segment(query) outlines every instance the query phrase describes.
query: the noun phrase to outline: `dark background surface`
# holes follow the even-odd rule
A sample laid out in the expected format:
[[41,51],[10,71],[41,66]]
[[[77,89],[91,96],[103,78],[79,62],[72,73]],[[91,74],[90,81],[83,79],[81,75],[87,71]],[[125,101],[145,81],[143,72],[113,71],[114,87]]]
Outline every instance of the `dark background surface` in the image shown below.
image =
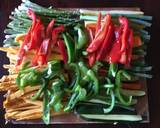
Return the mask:
[[[148,54],[146,58],[148,63],[148,64],[153,65],[153,68],[152,73],[154,76],[153,78],[147,81],[148,88],[149,94],[149,101],[150,119],[150,123],[146,124],[131,124],[133,125],[123,124],[114,126],[106,124],[101,124],[93,125],[89,124],[81,125],[59,125],[47,126],[50,127],[57,127],[62,128],[66,127],[71,128],[85,128],[83,127],[92,128],[104,128],[102,127],[109,128],[160,128],[160,74],[160,53],[159,55],[160,47],[159,48],[160,40],[160,0],[33,0],[33,1],[42,5],[47,6],[51,5],[57,7],[139,7],[148,15],[152,15],[153,17],[153,24],[151,29],[150,30],[151,36],[151,40],[148,46]],[[4,38],[4,36],[3,32],[5,28],[8,23],[8,17],[12,10],[16,7],[21,3],[21,0],[0,0],[0,42],[2,42]],[[31,128],[36,127],[34,128],[40,127],[38,128],[48,127],[44,125],[43,126],[37,125],[15,125],[9,124],[5,125],[4,115],[4,111],[2,107],[3,94],[0,94],[0,128]],[[2,69],[2,64],[7,62],[7,60],[4,53],[0,53],[0,77],[7,72]],[[0,43],[0,46],[2,46],[2,43]]]

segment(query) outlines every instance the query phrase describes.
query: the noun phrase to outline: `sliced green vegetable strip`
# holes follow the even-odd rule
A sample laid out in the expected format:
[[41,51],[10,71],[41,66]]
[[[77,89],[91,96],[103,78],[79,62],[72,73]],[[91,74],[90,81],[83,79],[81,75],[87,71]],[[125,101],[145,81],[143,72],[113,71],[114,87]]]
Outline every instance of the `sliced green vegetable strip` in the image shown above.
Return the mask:
[[64,39],[65,44],[67,48],[68,59],[68,63],[74,62],[75,58],[75,43],[71,36],[70,37],[69,33],[65,32],[67,33],[63,33],[62,35]]
[[85,119],[90,120],[105,121],[141,121],[142,119],[143,118],[139,115],[120,115],[116,114],[118,115],[114,114],[103,115],[95,114],[82,114],[79,116]]
[[49,105],[53,107],[54,111],[59,112],[62,108],[63,106],[61,102],[62,101],[62,97],[64,92],[63,93],[63,89],[62,85],[65,84],[60,80],[58,80],[52,83],[51,92],[50,90],[51,94],[51,100],[49,104]]
[[78,38],[76,48],[79,49],[83,48],[86,44],[88,41],[87,33],[85,31],[84,26],[83,26],[80,24],[77,25],[73,28],[78,31]]
[[111,99],[111,105],[107,108],[102,109],[104,110],[104,113],[108,113],[112,111],[114,107],[115,103],[115,98],[114,93],[111,89],[110,92],[111,97],[112,101]]
[[115,92],[117,97],[120,101],[121,103],[127,106],[131,104],[132,98],[132,96],[128,97],[128,100],[125,100],[123,96],[122,96],[120,92],[121,84],[121,77],[122,75],[126,77],[128,80],[129,78],[128,74],[125,74],[127,73],[122,70],[119,70],[116,75],[115,79],[115,83],[117,87],[116,86]]
[[44,92],[43,103],[43,115],[42,120],[43,118],[44,123],[48,125],[50,122],[50,112],[49,99],[49,91],[45,88]]

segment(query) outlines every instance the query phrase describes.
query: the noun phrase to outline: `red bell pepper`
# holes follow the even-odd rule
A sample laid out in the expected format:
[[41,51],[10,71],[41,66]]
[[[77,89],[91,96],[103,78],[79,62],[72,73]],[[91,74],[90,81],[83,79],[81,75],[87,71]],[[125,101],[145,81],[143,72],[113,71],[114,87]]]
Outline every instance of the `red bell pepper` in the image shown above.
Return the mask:
[[91,66],[95,63],[96,59],[96,52],[92,53],[89,53],[88,57],[89,61],[89,66]]
[[[92,24],[87,24],[86,27],[88,31],[90,40],[90,42],[92,38],[92,42],[95,37],[96,26],[92,27]],[[91,26],[90,27],[90,25],[91,25]]]
[[45,38],[47,39],[44,39],[38,51],[37,52],[37,53],[34,59],[33,64],[36,65],[40,63],[42,65],[47,63],[47,57],[49,50],[51,42],[49,38]]
[[59,33],[64,31],[65,30],[64,26],[61,25],[55,28],[54,29],[52,32],[52,39],[53,45],[55,45],[57,41],[58,37],[58,35]]
[[113,44],[113,45],[109,54],[109,56],[106,56],[107,61],[109,61],[109,63],[118,63],[120,58],[121,58],[121,51],[120,53],[121,45],[121,36],[122,28],[120,27],[116,27],[115,30],[115,35],[116,39]]
[[52,31],[55,21],[54,19],[52,20],[51,20],[47,27],[46,33],[46,37],[49,38],[51,37]]
[[[38,50],[35,57],[33,61],[33,65],[37,65],[39,60],[42,65],[47,63],[47,57],[50,51],[51,47],[51,36],[53,27],[55,20],[53,19],[48,25],[46,31],[45,36],[43,39],[42,36],[40,36],[39,35],[39,39],[36,40],[36,44],[39,46],[38,49]],[[34,37],[36,37],[38,37],[38,33],[37,32],[37,36],[35,34]],[[39,45],[38,42],[41,41],[41,39],[42,37],[42,41]]]
[[[96,51],[92,53],[88,53],[88,60],[89,66],[91,66],[95,63],[96,59]],[[95,33],[95,30],[92,29],[88,27],[87,29],[89,33],[90,41],[91,43],[93,41]]]
[[92,29],[88,28],[87,29],[87,30],[89,34],[89,38],[90,42],[92,42],[94,38],[94,34]]
[[91,53],[97,50],[98,48],[99,50],[99,48],[103,42],[105,38],[109,25],[111,21],[111,16],[108,14],[107,14],[104,19],[104,24],[101,28],[96,34],[94,39],[87,49],[87,52]]
[[38,65],[38,61],[39,57],[38,55],[39,49],[36,49],[36,52],[34,57],[32,61],[32,65],[35,65],[33,66]]
[[[53,28],[55,21],[54,19],[49,23],[45,32],[45,28],[44,26],[40,20],[41,19],[37,19],[35,13],[30,8],[27,12],[29,17],[32,19],[32,25],[31,27],[27,33],[25,37],[24,41],[20,47],[20,50],[18,54],[17,61],[17,65],[20,65],[26,52],[32,49],[33,49],[36,51],[36,55],[35,55],[33,60],[32,63],[33,65],[37,65],[38,63],[45,64],[47,63],[47,57],[49,54],[51,50],[52,46],[53,45],[57,42],[58,36],[59,33],[64,31],[64,26],[59,26],[54,29]],[[63,45],[62,41],[61,40],[58,44],[64,58],[65,63],[67,59],[65,55],[65,48]]]
[[30,9],[29,8],[27,12],[29,17],[33,20],[31,28],[29,29],[25,37],[23,42],[20,47],[20,48],[17,58],[16,66],[20,65],[23,60],[23,56],[24,57],[26,52],[28,48],[28,46],[27,46],[31,38],[32,30],[34,30],[34,29],[36,25],[36,16],[34,12]]
[[45,39],[44,39],[39,50],[39,54],[38,52],[39,56],[43,57],[42,58],[42,64],[46,64],[47,62],[47,56],[49,51],[50,45],[51,43],[49,38]]
[[63,58],[64,63],[67,63],[68,57],[65,47],[64,42],[63,40],[58,40],[57,43],[60,50],[61,54]]
[[108,54],[111,48],[113,43],[113,38],[112,40],[113,36],[113,33],[114,35],[113,30],[113,26],[111,23],[108,29],[108,31],[105,38],[103,43],[102,46],[101,46],[96,58],[96,60],[104,60],[105,58]]
[[116,26],[116,29],[119,29],[116,33],[115,36],[116,34],[116,40],[108,57],[108,61],[111,63],[120,63],[126,65],[124,66],[129,66],[132,56],[132,53],[133,41],[134,43],[133,38],[133,32],[129,27],[127,18],[123,17],[119,17],[119,21],[121,24],[122,25],[118,28]]
[[119,60],[120,63],[122,64],[126,64],[127,62],[127,58],[128,58],[127,54],[127,50],[123,50],[125,51],[121,52],[121,56]]
[[98,16],[98,18],[96,26],[96,33],[95,31],[96,35],[101,27],[101,13],[99,13]]
[[120,40],[116,40],[118,41],[115,41],[111,50],[109,56],[107,56],[107,61],[108,59],[109,63],[118,63],[121,56],[120,47],[121,49],[121,44]]
[[121,49],[122,53],[126,48],[127,46],[127,42],[129,30],[128,19],[125,17],[119,17],[119,21],[123,28],[122,37],[122,44]]
[[128,56],[127,65],[128,67],[130,63],[132,58],[132,51],[134,43],[133,30],[130,29],[129,37],[128,40],[129,48],[127,54]]
[[28,16],[32,19],[33,23],[32,21],[32,25],[31,29],[33,30],[36,25],[36,19],[37,21],[36,15],[32,9],[28,9],[27,12]]
[[42,42],[45,37],[45,28],[43,24],[42,24],[40,20],[38,20],[34,28],[34,30],[33,28],[31,32],[31,36],[30,40],[27,45],[27,51],[32,50],[30,49],[35,49],[39,48]]
[[23,42],[20,47],[20,49],[18,53],[16,62],[16,66],[18,66],[22,63],[23,59],[24,55],[25,57],[26,52],[25,47],[28,47],[25,45],[29,42],[31,30],[30,28],[26,35]]

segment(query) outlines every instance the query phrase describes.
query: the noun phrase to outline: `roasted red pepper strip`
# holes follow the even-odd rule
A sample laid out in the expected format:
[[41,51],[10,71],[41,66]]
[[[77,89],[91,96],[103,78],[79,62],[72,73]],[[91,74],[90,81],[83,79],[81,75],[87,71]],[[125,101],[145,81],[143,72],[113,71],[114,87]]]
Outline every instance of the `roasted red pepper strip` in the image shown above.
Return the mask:
[[111,49],[113,40],[112,40],[114,32],[113,34],[113,27],[111,23],[108,29],[108,32],[107,33],[104,41],[99,51],[98,52],[96,59],[97,60],[104,60],[105,58],[109,53],[110,49]]
[[128,19],[125,17],[119,17],[119,22],[122,26],[123,27],[122,40],[121,52],[122,52],[126,49],[127,45],[127,42],[129,30]]
[[67,63],[68,58],[67,60],[68,56],[65,48],[64,41],[62,40],[58,40],[57,43],[63,58],[64,63]]
[[107,14],[104,19],[104,24],[101,28],[96,34],[94,39],[87,49],[87,52],[91,53],[97,50],[97,48],[98,50],[104,40],[105,37],[110,23],[111,21],[111,16],[108,14]]
[[57,41],[58,37],[58,35],[59,33],[64,31],[65,30],[64,26],[61,25],[55,28],[54,29],[52,32],[52,37],[53,45],[55,45]]

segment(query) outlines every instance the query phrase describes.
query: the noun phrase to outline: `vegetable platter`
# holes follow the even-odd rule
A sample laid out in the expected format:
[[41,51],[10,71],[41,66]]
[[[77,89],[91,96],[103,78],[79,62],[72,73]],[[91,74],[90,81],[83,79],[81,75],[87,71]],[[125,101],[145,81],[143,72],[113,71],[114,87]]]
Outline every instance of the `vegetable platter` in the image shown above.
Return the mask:
[[2,77],[0,81],[0,91],[6,91],[4,103],[2,104],[5,109],[5,119],[14,123],[37,124],[74,123],[130,123],[145,122],[149,121],[146,78],[152,78],[150,72],[152,67],[146,64],[145,59],[147,48],[147,44],[150,39],[148,28],[151,27],[152,17],[146,15],[138,8],[96,8],[88,9],[82,8],[72,9],[68,9],[49,7],[43,7],[28,0],[22,0],[21,4],[11,12],[10,21],[4,31],[5,35],[5,39],[0,50],[6,53],[10,63],[2,66],[7,69],[9,74]]

